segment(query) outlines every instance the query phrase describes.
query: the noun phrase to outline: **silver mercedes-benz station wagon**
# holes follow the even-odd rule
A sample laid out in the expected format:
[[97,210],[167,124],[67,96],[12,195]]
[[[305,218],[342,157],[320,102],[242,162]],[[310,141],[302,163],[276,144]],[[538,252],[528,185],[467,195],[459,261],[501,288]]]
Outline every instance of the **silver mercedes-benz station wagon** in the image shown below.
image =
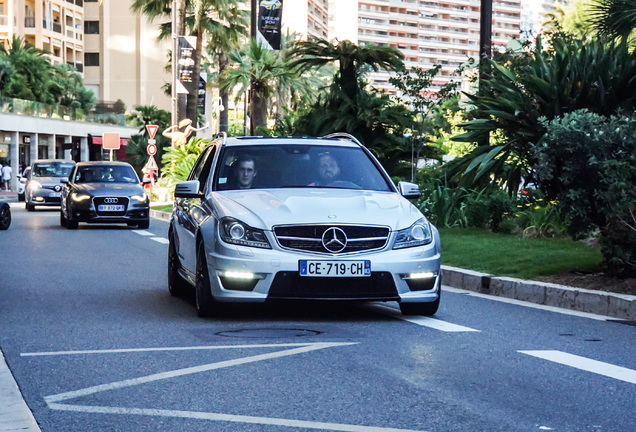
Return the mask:
[[191,285],[195,287],[196,308],[200,316],[213,316],[223,302],[260,302],[282,300],[374,301],[397,302],[403,314],[434,315],[438,309],[441,291],[440,272],[440,243],[438,231],[409,200],[420,195],[418,185],[401,181],[397,187],[370,151],[350,135],[340,133],[321,138],[271,137],[218,137],[203,151],[185,182],[177,184],[169,231],[168,284],[172,295],[180,295]]

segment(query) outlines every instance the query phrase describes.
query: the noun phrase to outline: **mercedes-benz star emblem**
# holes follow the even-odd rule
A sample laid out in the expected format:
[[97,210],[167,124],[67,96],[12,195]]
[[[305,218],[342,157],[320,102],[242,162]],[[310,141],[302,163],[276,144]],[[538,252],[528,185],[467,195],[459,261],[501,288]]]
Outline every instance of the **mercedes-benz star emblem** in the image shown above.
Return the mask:
[[342,229],[335,227],[331,227],[324,232],[322,236],[322,243],[325,249],[332,253],[336,253],[340,252],[344,250],[347,244],[347,237],[345,233]]

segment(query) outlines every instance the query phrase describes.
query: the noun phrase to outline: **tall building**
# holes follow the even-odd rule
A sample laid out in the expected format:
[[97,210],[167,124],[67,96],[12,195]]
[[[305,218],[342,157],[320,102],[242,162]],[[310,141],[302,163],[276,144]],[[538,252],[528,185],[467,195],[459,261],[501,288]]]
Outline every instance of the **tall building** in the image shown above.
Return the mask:
[[[357,0],[357,15],[351,15],[338,26],[357,27],[357,38],[360,45],[373,43],[392,46],[400,50],[405,56],[404,62],[407,68],[418,67],[429,68],[438,63],[442,68],[430,89],[434,92],[450,80],[453,72],[470,58],[478,59],[479,55],[481,0],[403,0],[399,2],[392,0]],[[520,38],[521,13],[521,0],[501,0],[493,2],[492,25],[492,41],[493,49],[503,49],[511,38]],[[384,71],[369,75],[376,87],[390,93],[394,92],[388,81],[390,75]],[[335,35],[339,28],[334,28]],[[350,0],[342,0],[346,3]]]
[[99,2],[95,0],[84,0],[85,58],[84,79],[86,87],[92,90],[100,101],[113,102],[122,101],[129,110],[139,105],[154,105],[161,109],[171,110],[171,97],[165,94],[162,88],[165,84],[171,82],[171,73],[165,70],[172,44],[172,39],[158,42],[160,20],[151,23],[140,13],[133,13],[130,8],[133,0],[108,0]]
[[282,11],[282,33],[296,33],[304,40],[311,37],[318,38],[327,39],[329,32],[329,16],[328,11],[330,6],[328,0],[308,0],[304,1],[294,0],[284,0]]
[[24,41],[48,52],[51,62],[55,64],[67,63],[75,67],[79,73],[83,72],[84,33],[83,28],[84,23],[83,0],[0,0],[0,42],[7,48],[15,35],[21,37]]

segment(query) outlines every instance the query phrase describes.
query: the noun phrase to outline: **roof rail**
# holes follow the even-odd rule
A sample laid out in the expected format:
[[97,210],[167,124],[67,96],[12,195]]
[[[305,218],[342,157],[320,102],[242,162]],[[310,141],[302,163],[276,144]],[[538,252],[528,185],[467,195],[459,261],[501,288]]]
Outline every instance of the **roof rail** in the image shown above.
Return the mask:
[[322,137],[323,138],[342,138],[347,139],[359,145],[359,146],[363,146],[361,142],[354,136],[348,133],[342,132],[334,132],[336,133],[329,134]]

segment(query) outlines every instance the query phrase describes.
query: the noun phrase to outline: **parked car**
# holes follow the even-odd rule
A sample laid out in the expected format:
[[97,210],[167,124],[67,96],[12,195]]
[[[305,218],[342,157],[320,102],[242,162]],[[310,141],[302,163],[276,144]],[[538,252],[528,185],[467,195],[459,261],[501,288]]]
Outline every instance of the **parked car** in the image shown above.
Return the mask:
[[18,191],[18,201],[23,202],[25,201],[25,192],[27,179],[28,175],[31,170],[31,166],[29,166],[25,168],[23,173],[17,176],[18,182],[17,193]]
[[36,206],[59,206],[62,187],[62,180],[66,180],[71,170],[76,163],[72,161],[52,159],[41,159],[35,161],[31,164],[31,168],[26,177],[25,192],[25,206],[28,211],[33,211]]
[[434,315],[440,303],[440,243],[438,231],[409,200],[420,195],[418,185],[402,182],[396,187],[389,176],[370,151],[349,134],[335,134],[324,138],[267,138],[257,137],[217,138],[202,152],[187,180],[176,185],[175,198],[169,229],[168,270],[168,286],[172,295],[180,295],[194,285],[197,313],[202,316],[212,315],[221,308],[223,302],[261,302],[282,300],[397,301],[403,314]]
[[150,223],[149,214],[149,198],[133,167],[125,162],[78,162],[73,168],[67,181],[62,189],[60,219],[60,224],[70,229],[76,229],[79,222],[96,223],[124,223],[144,229],[148,228]]
[[9,227],[11,223],[11,211],[9,203],[5,202],[0,202],[0,230],[7,230]]

